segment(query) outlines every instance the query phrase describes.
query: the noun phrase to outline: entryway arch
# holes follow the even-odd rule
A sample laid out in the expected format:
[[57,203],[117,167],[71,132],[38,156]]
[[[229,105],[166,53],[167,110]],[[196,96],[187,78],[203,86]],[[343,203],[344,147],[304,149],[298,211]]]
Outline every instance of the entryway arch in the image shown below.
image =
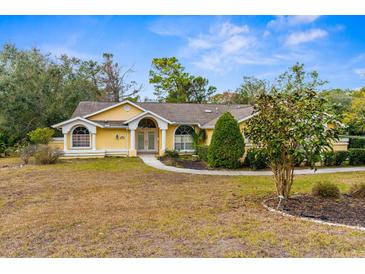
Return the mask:
[[157,127],[158,129],[157,123],[155,120],[149,117],[147,117],[140,120],[136,131],[136,144],[137,152],[140,153],[157,153],[158,149],[158,132]]

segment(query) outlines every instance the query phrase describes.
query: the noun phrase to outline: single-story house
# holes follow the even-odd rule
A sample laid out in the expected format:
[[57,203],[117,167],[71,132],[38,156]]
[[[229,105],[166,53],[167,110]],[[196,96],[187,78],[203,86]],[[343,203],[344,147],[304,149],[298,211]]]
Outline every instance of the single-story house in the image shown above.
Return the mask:
[[[225,112],[230,112],[238,122],[243,135],[246,121],[253,116],[253,107],[249,105],[196,104],[189,104],[145,102],[136,103],[126,100],[121,102],[106,102],[84,101],[80,102],[69,120],[53,125],[54,128],[61,129],[64,137],[54,139],[51,145],[63,150],[65,157],[93,157],[118,156],[136,156],[142,153],[151,153],[161,155],[167,150],[176,150],[182,153],[190,153],[194,151],[192,133],[198,129],[205,129],[207,137],[205,143],[210,144],[216,121]],[[335,150],[347,150],[347,142],[335,143]]]

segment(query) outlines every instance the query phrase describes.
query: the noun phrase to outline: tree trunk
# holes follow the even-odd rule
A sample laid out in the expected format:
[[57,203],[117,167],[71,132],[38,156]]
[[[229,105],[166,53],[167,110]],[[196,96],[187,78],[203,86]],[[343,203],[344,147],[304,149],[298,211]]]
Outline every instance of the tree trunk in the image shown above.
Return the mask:
[[289,196],[294,176],[294,165],[290,163],[287,163],[283,164],[277,164],[271,165],[272,170],[274,174],[274,177],[278,196],[281,197],[285,198],[289,198]]

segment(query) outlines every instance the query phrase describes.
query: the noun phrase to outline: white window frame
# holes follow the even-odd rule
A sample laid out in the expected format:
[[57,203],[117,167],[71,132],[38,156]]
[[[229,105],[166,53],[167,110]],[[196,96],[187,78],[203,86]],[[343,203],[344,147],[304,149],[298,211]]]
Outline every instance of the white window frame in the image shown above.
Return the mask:
[[[195,149],[194,148],[190,149],[177,150],[176,147],[176,136],[190,136],[188,135],[176,135],[176,132],[178,128],[182,126],[186,126],[191,127],[195,132],[195,128],[191,125],[187,124],[182,124],[180,125],[179,125],[175,128],[173,138],[173,149],[179,152],[184,153],[190,153],[195,151]],[[193,138],[191,135],[192,143],[192,148],[194,145]],[[185,147],[185,142],[184,144],[184,149]]]
[[[86,126],[82,125],[77,125],[70,131],[71,135],[71,148],[74,149],[91,149],[92,145],[91,135],[90,131]],[[78,127],[82,127],[87,129],[89,133],[88,136],[89,134],[89,146],[76,146],[75,148],[74,143],[73,137],[74,135],[73,133],[75,129],[80,128]]]

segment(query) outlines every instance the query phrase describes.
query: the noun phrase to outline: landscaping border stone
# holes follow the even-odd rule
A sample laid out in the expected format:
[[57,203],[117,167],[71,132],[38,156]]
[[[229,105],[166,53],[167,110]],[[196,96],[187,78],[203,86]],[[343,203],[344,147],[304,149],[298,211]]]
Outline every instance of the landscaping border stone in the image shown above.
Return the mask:
[[264,208],[271,212],[282,215],[282,216],[287,217],[295,218],[299,220],[309,221],[315,223],[332,226],[342,227],[356,230],[365,231],[365,227],[359,226],[354,226],[343,224],[331,222],[324,221],[312,218],[302,217],[297,216],[287,213],[284,212],[280,210],[275,209],[265,204],[267,201],[275,199],[276,198],[268,198],[270,199],[266,199],[261,203]]

